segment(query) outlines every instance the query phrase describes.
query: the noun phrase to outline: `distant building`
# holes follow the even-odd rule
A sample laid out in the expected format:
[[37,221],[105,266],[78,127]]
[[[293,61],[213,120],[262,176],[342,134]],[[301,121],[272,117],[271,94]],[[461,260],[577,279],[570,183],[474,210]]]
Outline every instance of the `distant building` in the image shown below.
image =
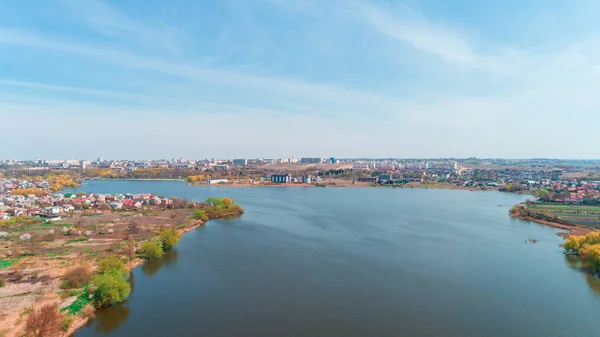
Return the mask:
[[271,175],[271,182],[276,183],[287,183],[291,182],[292,178],[293,177],[289,174],[277,174],[275,175]]
[[246,166],[248,164],[248,160],[246,159],[233,159],[233,165],[242,166]]
[[313,178],[309,175],[304,175],[302,179],[302,182],[305,184],[311,184],[311,179]]
[[379,177],[379,181],[385,181],[393,179],[391,178],[393,177],[389,174],[380,174]]
[[207,184],[211,185],[212,184],[221,184],[228,183],[228,179],[208,179],[207,182]]
[[322,163],[323,159],[321,158],[301,158],[300,161],[300,163],[311,164],[318,164]]
[[358,177],[358,182],[375,183],[379,182],[377,177],[360,177],[359,179]]
[[229,165],[215,165],[211,167],[214,169],[217,170],[225,170],[229,169]]

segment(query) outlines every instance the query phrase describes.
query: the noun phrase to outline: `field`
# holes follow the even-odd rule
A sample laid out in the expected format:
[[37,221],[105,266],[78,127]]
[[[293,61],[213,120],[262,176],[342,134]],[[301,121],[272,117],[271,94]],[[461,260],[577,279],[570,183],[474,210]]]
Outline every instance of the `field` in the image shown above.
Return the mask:
[[576,224],[592,228],[600,228],[600,207],[594,206],[559,205],[531,205],[527,208],[534,214],[539,214],[548,217],[555,217],[570,224]]
[[[14,330],[15,325],[24,325],[24,320],[20,312],[30,309],[34,304],[47,299],[57,298],[58,294],[65,297],[60,299],[61,303],[77,301],[77,298],[60,289],[61,277],[76,266],[87,266],[93,268],[99,259],[109,254],[124,254],[128,235],[132,236],[136,242],[142,242],[154,236],[161,227],[170,227],[185,230],[198,224],[190,219],[194,209],[167,209],[153,208],[140,211],[100,212],[72,216],[57,222],[46,223],[39,219],[15,218],[0,223],[0,231],[8,232],[6,236],[0,239],[0,279],[7,283],[0,288],[0,336],[6,331]],[[81,307],[81,303],[77,302],[75,307]]]

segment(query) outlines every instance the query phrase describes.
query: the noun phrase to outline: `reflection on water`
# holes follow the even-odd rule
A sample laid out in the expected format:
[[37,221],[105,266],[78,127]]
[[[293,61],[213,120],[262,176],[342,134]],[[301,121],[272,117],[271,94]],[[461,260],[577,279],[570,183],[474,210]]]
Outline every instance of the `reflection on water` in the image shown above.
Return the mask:
[[91,324],[93,324],[96,332],[103,334],[107,334],[113,331],[119,327],[123,323],[127,320],[130,314],[130,309],[125,302],[111,307],[97,310],[96,315],[94,319]]
[[565,255],[565,260],[570,267],[579,271],[585,274],[585,279],[588,285],[596,294],[600,295],[600,278],[590,272],[589,268],[586,267],[584,263],[579,256],[573,255]]
[[166,252],[162,257],[158,259],[145,261],[141,266],[141,269],[144,274],[148,276],[152,276],[158,272],[163,266],[168,267],[172,266],[176,262],[178,257],[178,253],[176,249],[171,249]]
[[576,269],[582,269],[582,261],[580,257],[575,255],[564,255],[565,259],[565,260],[570,267]]

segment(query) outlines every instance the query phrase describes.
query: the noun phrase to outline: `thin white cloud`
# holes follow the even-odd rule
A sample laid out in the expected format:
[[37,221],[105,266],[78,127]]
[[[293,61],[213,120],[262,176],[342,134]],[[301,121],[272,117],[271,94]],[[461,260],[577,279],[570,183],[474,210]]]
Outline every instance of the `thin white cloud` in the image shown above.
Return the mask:
[[37,35],[30,32],[18,31],[0,28],[0,44],[6,44],[49,49],[92,57],[116,65],[174,76],[183,79],[198,81],[206,81],[210,83],[253,91],[259,91],[267,95],[280,95],[284,97],[308,100],[314,102],[369,108],[374,112],[387,111],[403,104],[403,101],[378,94],[352,90],[324,84],[318,84],[267,76],[262,76],[219,69],[212,69],[190,64],[169,62],[156,58],[119,52],[103,47],[65,42]]
[[145,47],[153,49],[161,48],[174,53],[181,53],[181,48],[180,43],[181,35],[176,28],[168,26],[157,26],[146,24],[122,13],[112,6],[102,0],[58,0],[71,11],[73,15],[73,19],[82,22],[92,29],[106,36],[116,39],[124,40],[135,43],[140,43]]
[[379,7],[363,2],[353,3],[357,10],[359,16],[380,33],[402,42],[409,44],[417,50],[437,56],[448,63],[468,67],[477,68],[492,69],[496,67],[494,60],[487,56],[477,52],[465,38],[451,27],[445,27],[433,24],[421,17],[407,14],[405,9]]

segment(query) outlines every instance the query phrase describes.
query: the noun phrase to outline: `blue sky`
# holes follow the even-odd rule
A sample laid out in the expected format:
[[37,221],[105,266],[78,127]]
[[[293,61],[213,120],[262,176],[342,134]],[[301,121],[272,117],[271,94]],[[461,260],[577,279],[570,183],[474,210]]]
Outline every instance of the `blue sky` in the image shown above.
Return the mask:
[[600,46],[599,1],[533,0],[518,1],[432,0],[240,0],[236,1],[26,0],[4,2],[0,8],[0,115],[2,123],[0,158],[164,158],[332,156],[341,157],[507,157],[599,158],[600,100]]

